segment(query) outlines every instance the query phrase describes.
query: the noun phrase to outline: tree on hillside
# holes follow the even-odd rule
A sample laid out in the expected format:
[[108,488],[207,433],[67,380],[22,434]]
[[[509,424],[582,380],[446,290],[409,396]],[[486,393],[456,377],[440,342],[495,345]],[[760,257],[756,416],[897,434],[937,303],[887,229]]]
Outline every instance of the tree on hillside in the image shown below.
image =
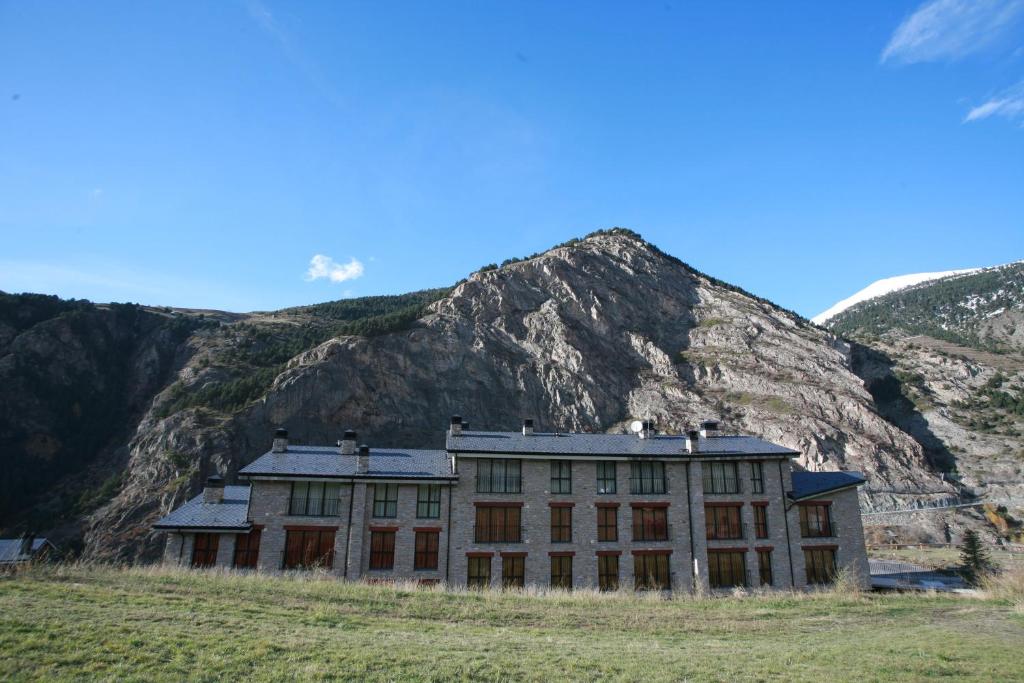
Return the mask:
[[979,536],[976,531],[968,529],[964,534],[963,540],[960,546],[961,554],[961,564],[960,573],[970,585],[979,585],[982,579],[994,571],[994,566]]

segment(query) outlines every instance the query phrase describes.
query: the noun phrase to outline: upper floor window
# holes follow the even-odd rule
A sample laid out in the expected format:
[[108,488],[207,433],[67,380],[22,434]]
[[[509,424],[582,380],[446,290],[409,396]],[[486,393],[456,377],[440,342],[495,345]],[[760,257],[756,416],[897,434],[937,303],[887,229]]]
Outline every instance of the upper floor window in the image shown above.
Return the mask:
[[550,508],[551,520],[551,543],[568,543],[572,541],[572,508],[567,506],[554,506]]
[[571,479],[571,462],[567,461],[552,460],[550,464],[551,468],[550,487],[551,494],[568,494],[572,492]]
[[500,506],[478,505],[476,509],[474,540],[478,543],[495,543],[500,542],[517,543],[521,542],[521,508],[517,506]]
[[741,505],[715,506],[707,505],[705,509],[706,525],[706,539],[738,539],[743,538],[743,532],[740,513]]
[[756,538],[763,539],[768,538],[769,532],[768,533],[767,504],[754,504],[753,509],[755,533]]
[[617,491],[617,470],[615,462],[597,462],[597,494],[615,494]]
[[751,492],[757,494],[764,493],[764,482],[763,463],[759,462],[750,462],[751,472]]
[[833,533],[830,516],[830,503],[809,503],[799,505],[801,533],[803,537],[832,537]]
[[703,467],[703,492],[707,494],[736,493],[740,492],[737,463],[733,462],[704,462]]
[[432,484],[422,484],[418,486],[417,499],[417,511],[416,516],[419,518],[440,518],[440,510],[441,486]]
[[617,508],[603,506],[597,508],[597,540],[600,542],[612,542],[617,541]]
[[633,507],[632,532],[634,541],[666,541],[669,537],[666,507],[655,507]]
[[631,462],[631,471],[630,488],[632,494],[664,494],[666,489],[665,466],[663,462],[651,461]]
[[295,516],[336,516],[340,514],[340,499],[341,485],[337,483],[317,482],[298,482],[292,482],[289,506],[289,514]]
[[477,470],[476,491],[480,493],[521,493],[521,461],[517,459],[479,459],[477,463]]
[[398,484],[374,484],[374,493],[373,516],[379,518],[393,518],[397,516]]

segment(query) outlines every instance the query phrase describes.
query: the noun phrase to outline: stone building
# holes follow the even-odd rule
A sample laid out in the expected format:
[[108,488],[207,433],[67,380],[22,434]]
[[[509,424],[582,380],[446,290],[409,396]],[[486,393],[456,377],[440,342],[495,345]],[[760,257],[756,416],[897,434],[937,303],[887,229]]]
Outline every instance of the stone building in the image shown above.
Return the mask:
[[218,566],[273,571],[321,568],[343,579],[412,580],[476,587],[544,586],[683,591],[745,587],[801,588],[831,582],[842,567],[864,585],[870,584],[857,491],[865,479],[855,472],[801,472],[792,465],[797,452],[752,436],[720,435],[714,421],[685,436],[660,435],[645,421],[631,434],[540,433],[528,419],[519,432],[463,431],[461,417],[452,417],[444,451],[357,446],[357,434],[349,430],[335,447],[290,445],[286,430],[276,432],[272,449],[238,472],[249,486],[225,486],[222,478],[212,476],[203,493],[154,525],[168,532],[165,562],[202,567]]

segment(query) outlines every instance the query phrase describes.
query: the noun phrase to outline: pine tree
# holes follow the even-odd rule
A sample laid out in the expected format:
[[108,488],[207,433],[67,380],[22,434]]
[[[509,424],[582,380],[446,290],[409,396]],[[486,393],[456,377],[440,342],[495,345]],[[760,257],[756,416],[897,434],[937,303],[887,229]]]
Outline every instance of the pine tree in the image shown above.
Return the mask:
[[991,560],[977,532],[970,530],[965,531],[962,543],[960,547],[961,553],[961,565],[960,572],[964,579],[971,585],[979,585],[983,578],[992,572],[994,568]]

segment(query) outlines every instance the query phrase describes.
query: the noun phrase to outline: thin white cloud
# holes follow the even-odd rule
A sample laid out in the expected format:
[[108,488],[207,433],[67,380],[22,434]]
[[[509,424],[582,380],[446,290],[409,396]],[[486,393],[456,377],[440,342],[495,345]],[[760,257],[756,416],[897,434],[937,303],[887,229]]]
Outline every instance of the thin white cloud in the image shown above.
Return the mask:
[[360,278],[364,273],[364,265],[354,257],[347,263],[342,264],[335,262],[333,258],[320,254],[316,254],[312,258],[304,280],[311,282],[320,279],[327,279],[334,283],[339,283]]
[[1024,13],[1024,0],[932,0],[923,4],[897,28],[881,56],[880,62],[909,63],[958,59],[982,49],[1003,35]]
[[969,111],[964,120],[965,123],[984,119],[994,116],[998,116],[1012,120],[1018,118],[1024,117],[1024,80],[1014,86],[1010,87],[994,96],[984,103],[973,108]]

